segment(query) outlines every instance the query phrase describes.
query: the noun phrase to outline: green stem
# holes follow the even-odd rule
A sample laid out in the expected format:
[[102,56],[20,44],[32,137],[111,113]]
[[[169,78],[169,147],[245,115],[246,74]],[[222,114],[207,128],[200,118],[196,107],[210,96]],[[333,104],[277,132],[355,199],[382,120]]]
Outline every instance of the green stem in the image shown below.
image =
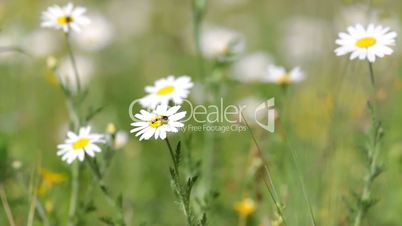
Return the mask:
[[78,97],[81,92],[81,85],[80,78],[79,74],[78,69],[75,58],[71,45],[69,37],[69,33],[66,33],[66,42],[68,53],[73,69],[76,82],[77,88],[77,96],[78,94]]
[[14,219],[11,209],[8,202],[6,192],[4,188],[3,184],[0,184],[0,196],[4,209],[6,213],[7,218],[10,225],[10,226],[14,226],[16,225]]
[[[279,196],[273,182],[271,172],[264,158],[263,152],[262,151],[252,130],[242,112],[241,111],[241,116],[248,130],[257,149],[264,166],[265,174],[266,174],[268,178],[268,183],[265,177],[263,177],[264,183],[274,204],[276,208],[277,213],[280,215],[283,220],[284,225],[287,225],[286,222],[284,214],[281,206],[280,205]],[[271,190],[272,187],[272,192]]]
[[294,167],[296,171],[297,176],[299,185],[300,185],[303,195],[303,197],[307,205],[312,225],[316,226],[316,220],[312,207],[309,197],[308,197],[303,178],[300,168],[298,164],[297,157],[289,141],[289,137],[288,137],[286,132],[288,127],[287,126],[286,122],[284,119],[286,118],[284,113],[285,105],[288,93],[288,87],[284,87],[283,90],[282,111],[281,115],[283,125],[284,133],[285,140],[288,146],[288,149],[291,156],[291,160]]
[[107,187],[103,179],[103,175],[100,169],[98,164],[90,159],[88,159],[88,163],[96,181],[106,200],[111,206],[117,210],[119,214],[118,219],[119,226],[120,225],[125,226],[124,215],[123,210],[121,206],[117,205],[117,203]]
[[374,77],[373,67],[372,63],[368,61],[370,78],[371,84],[374,89],[376,88],[375,75]]
[[201,39],[201,35],[202,21],[204,16],[204,12],[206,3],[206,0],[193,0],[193,34],[195,47],[198,60],[199,70],[199,78],[201,78],[205,75],[204,66],[204,60],[202,54],[200,39]]
[[[215,132],[211,131],[212,132],[204,131],[204,146],[202,166],[203,184],[204,193],[208,192],[213,184],[213,167],[215,159],[216,136]],[[216,63],[212,71],[210,78],[208,78],[206,87],[205,88],[205,93],[211,94],[212,98],[212,104],[215,104],[221,101],[222,95],[222,85],[221,83],[224,76],[225,65],[220,64]],[[207,127],[214,127],[216,123],[215,122],[211,122],[207,120]],[[211,104],[209,99],[207,103]]]
[[74,162],[72,166],[72,183],[71,192],[69,209],[68,220],[68,226],[72,226],[76,225],[76,220],[75,222],[76,216],[76,212],[78,199],[79,185],[79,164],[78,162]]
[[173,150],[169,141],[168,137],[166,137],[165,141],[169,150],[169,151],[174,167],[175,172],[178,176],[178,169],[174,154]]
[[293,164],[297,172],[297,174],[298,180],[302,190],[303,196],[308,207],[311,220],[313,225],[316,226],[316,222],[314,213],[312,208],[311,203],[308,197],[307,192],[305,188],[305,186],[302,175],[301,174],[300,169],[298,165],[296,156],[292,148],[293,147],[289,147],[289,151],[290,151]]
[[196,226],[196,223],[194,222],[195,218],[193,215],[192,210],[190,204],[190,193],[188,193],[187,189],[182,186],[179,174],[180,176],[178,169],[178,164],[175,157],[172,146],[171,145],[167,136],[165,140],[173,163],[173,173],[172,178],[174,185],[174,191],[179,197],[180,202],[183,208],[184,214],[186,218],[188,226]]
[[378,144],[381,137],[381,122],[377,119],[376,106],[376,102],[375,97],[376,89],[372,63],[368,61],[371,81],[373,88],[373,105],[371,105],[369,101],[369,106],[371,114],[372,122],[372,132],[370,145],[368,151],[368,156],[369,162],[368,171],[364,179],[364,184],[362,193],[358,204],[358,208],[357,213],[354,220],[354,226],[360,226],[363,218],[371,206],[370,202],[371,200],[371,189],[375,179],[380,173],[380,167],[377,162],[378,158],[379,152]]

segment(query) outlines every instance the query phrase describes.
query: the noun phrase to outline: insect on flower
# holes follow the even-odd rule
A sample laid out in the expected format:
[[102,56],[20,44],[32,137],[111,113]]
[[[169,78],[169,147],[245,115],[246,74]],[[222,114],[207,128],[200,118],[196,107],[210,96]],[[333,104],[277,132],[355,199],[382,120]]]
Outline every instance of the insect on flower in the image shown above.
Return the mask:
[[183,127],[185,125],[179,121],[185,117],[186,113],[185,111],[181,112],[178,112],[181,106],[169,107],[165,105],[159,105],[153,112],[149,112],[145,110],[141,110],[140,113],[134,116],[141,121],[132,122],[132,126],[136,127],[129,132],[136,133],[136,136],[140,136],[140,140],[148,140],[153,136],[157,139],[165,139],[167,132],[177,133],[179,128]]
[[79,32],[81,26],[88,25],[91,21],[83,14],[86,12],[86,8],[82,7],[74,7],[73,3],[69,3],[63,7],[56,5],[50,7],[42,13],[42,20],[41,27],[48,27],[56,29],[61,29],[66,33],[70,32],[70,29],[75,30],[73,31]]

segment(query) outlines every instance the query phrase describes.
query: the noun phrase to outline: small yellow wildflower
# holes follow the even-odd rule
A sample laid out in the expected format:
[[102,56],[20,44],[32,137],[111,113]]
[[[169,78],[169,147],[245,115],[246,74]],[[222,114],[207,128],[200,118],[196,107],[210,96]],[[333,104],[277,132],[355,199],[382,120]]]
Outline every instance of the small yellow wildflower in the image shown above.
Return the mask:
[[246,198],[241,201],[235,204],[234,208],[239,215],[244,216],[248,216],[252,214],[256,211],[257,206],[255,202],[250,198]]
[[107,127],[106,128],[106,132],[111,135],[112,135],[116,134],[117,130],[116,125],[113,123],[108,123]]
[[44,195],[56,185],[61,183],[62,182],[66,179],[66,176],[63,174],[50,171],[46,169],[42,169],[40,170],[41,180],[41,184],[39,185],[38,192],[39,195]]
[[54,209],[54,204],[51,200],[47,200],[45,203],[45,209],[47,213],[52,213]]

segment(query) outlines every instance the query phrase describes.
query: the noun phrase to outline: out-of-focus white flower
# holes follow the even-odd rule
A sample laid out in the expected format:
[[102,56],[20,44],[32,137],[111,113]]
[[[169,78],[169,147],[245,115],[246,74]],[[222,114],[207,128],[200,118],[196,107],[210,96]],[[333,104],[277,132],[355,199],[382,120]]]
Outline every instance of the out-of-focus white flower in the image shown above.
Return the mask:
[[113,144],[115,149],[120,149],[122,148],[127,144],[128,140],[128,136],[127,132],[123,131],[118,131],[115,135],[114,139],[114,143]]
[[113,27],[109,20],[99,14],[90,15],[91,21],[91,26],[88,26],[78,34],[74,34],[72,37],[76,44],[82,49],[90,51],[98,50],[103,48],[109,45],[113,39],[114,36],[113,31]]
[[42,57],[46,57],[52,54],[53,54],[59,49],[60,45],[57,38],[54,34],[53,32],[46,30],[36,30],[28,35],[24,41],[23,46],[24,49],[30,54],[34,56],[42,58]]
[[20,28],[18,27],[14,27],[9,29],[8,28],[0,30],[0,47],[2,51],[0,55],[0,63],[5,62],[3,63],[8,63],[14,59],[21,54],[11,49],[18,47],[22,41],[21,37],[23,36],[23,35]]
[[96,152],[101,152],[101,148],[96,144],[105,143],[104,136],[100,134],[90,133],[91,127],[88,126],[80,128],[78,135],[71,131],[67,133],[67,137],[64,144],[61,144],[57,146],[59,150],[57,153],[58,156],[62,156],[62,160],[70,164],[77,158],[82,162],[85,158],[86,154],[94,158]]
[[245,98],[240,100],[237,104],[241,110],[242,115],[243,115],[249,124],[256,124],[256,120],[262,120],[265,116],[266,118],[267,114],[266,111],[260,110],[262,111],[256,111],[256,110],[260,105],[264,103],[264,100],[260,98],[254,97],[247,97]]
[[339,32],[339,39],[336,40],[336,44],[340,45],[335,51],[337,56],[345,55],[351,53],[350,60],[357,59],[363,60],[367,59],[371,62],[375,62],[376,56],[381,58],[387,55],[391,55],[394,51],[389,47],[395,45],[396,32],[390,32],[390,28],[381,26],[377,26],[370,24],[366,29],[360,24],[356,24],[358,25],[348,27],[348,33]]
[[14,170],[19,170],[22,166],[22,162],[18,160],[14,160],[11,165]]
[[132,133],[136,133],[136,137],[140,136],[139,140],[148,140],[153,136],[157,139],[165,139],[167,135],[167,132],[177,133],[179,128],[183,127],[185,125],[179,121],[185,117],[186,113],[185,111],[181,112],[178,112],[181,106],[175,106],[170,108],[166,105],[159,105],[153,112],[149,112],[141,109],[140,113],[135,115],[136,118],[140,120],[132,123],[131,125],[136,127],[129,132]]
[[[75,92],[77,91],[77,87],[76,78],[74,73],[75,73],[71,63],[71,60],[67,57],[61,61],[57,70],[58,74],[60,77],[62,83],[72,91]],[[86,87],[88,84],[92,76],[95,71],[95,66],[93,60],[84,56],[76,56],[76,59],[77,69],[79,73],[79,78],[81,87]]]
[[173,101],[173,103],[177,104],[181,104],[185,98],[189,95],[190,90],[193,86],[190,76],[181,76],[177,78],[173,76],[168,76],[168,77],[160,79],[155,82],[154,86],[149,86],[145,87],[145,91],[149,94],[141,99],[140,102],[142,106],[153,109],[159,104],[164,105],[168,105],[169,101]]
[[241,58],[234,63],[232,67],[231,74],[232,78],[242,82],[253,82],[262,81],[266,73],[267,66],[272,63],[271,57],[266,54],[262,52],[256,52],[245,56]]
[[290,84],[292,83],[296,83],[301,81],[304,80],[304,75],[300,68],[298,67],[297,67],[293,69],[289,72],[284,68],[279,66],[273,65],[268,66],[268,71],[264,80],[270,83],[275,83],[279,85],[285,86]]
[[192,102],[196,104],[201,104],[205,103],[206,100],[210,100],[212,97],[211,93],[205,92],[205,84],[204,84],[200,82],[195,82],[194,86],[191,91],[191,94],[190,94]]
[[213,27],[206,29],[202,32],[200,43],[202,52],[204,56],[210,59],[222,61],[231,59],[239,55],[243,50],[245,46],[245,42],[243,37],[240,33],[230,30],[226,28]]
[[134,0],[136,1],[128,0],[121,0],[117,1],[109,1],[110,3],[108,15],[111,15],[110,18],[115,26],[119,33],[115,38],[125,41],[141,35],[145,33],[150,27],[151,18],[152,2],[148,0]]
[[50,7],[42,13],[42,20],[41,27],[48,27],[62,30],[67,33],[71,29],[77,32],[81,31],[81,26],[89,25],[90,21],[84,14],[86,12],[86,8],[82,7],[74,7],[73,3],[69,3],[63,7],[56,5]]
[[330,44],[331,43],[326,40],[330,40],[330,34],[329,27],[326,22],[321,19],[297,16],[298,17],[292,17],[284,22],[283,27],[282,33],[281,44],[282,52],[290,64],[299,64],[322,56],[326,49],[328,49]]
[[342,29],[347,26],[351,24],[358,24],[356,23],[368,24],[374,22],[378,22],[378,11],[369,9],[368,5],[366,4],[353,4],[355,5],[351,5],[341,8],[337,14],[334,21],[335,21],[336,26],[338,29]]

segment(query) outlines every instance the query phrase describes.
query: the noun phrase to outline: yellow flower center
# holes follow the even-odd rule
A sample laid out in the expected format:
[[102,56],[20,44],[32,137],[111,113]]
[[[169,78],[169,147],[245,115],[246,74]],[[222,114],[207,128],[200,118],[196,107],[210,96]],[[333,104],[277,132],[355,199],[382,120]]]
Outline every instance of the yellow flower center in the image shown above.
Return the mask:
[[63,17],[59,17],[57,20],[58,23],[61,24],[65,25],[73,22],[74,21],[72,17],[70,16],[61,16]]
[[157,91],[157,95],[162,96],[172,93],[175,89],[175,87],[170,85],[168,86],[166,86],[162,88]]
[[368,48],[375,45],[377,42],[377,40],[375,38],[371,37],[364,37],[366,38],[362,38],[358,40],[357,39],[356,45],[357,47],[362,48]]
[[91,141],[87,138],[82,138],[78,140],[74,143],[73,144],[72,146],[74,150],[77,150],[85,148],[90,142]]
[[281,76],[280,76],[277,81],[278,84],[281,85],[286,85],[290,84],[290,76],[286,74],[285,74]]
[[149,125],[153,128],[157,128],[168,123],[168,117],[166,116],[158,116],[149,121]]

